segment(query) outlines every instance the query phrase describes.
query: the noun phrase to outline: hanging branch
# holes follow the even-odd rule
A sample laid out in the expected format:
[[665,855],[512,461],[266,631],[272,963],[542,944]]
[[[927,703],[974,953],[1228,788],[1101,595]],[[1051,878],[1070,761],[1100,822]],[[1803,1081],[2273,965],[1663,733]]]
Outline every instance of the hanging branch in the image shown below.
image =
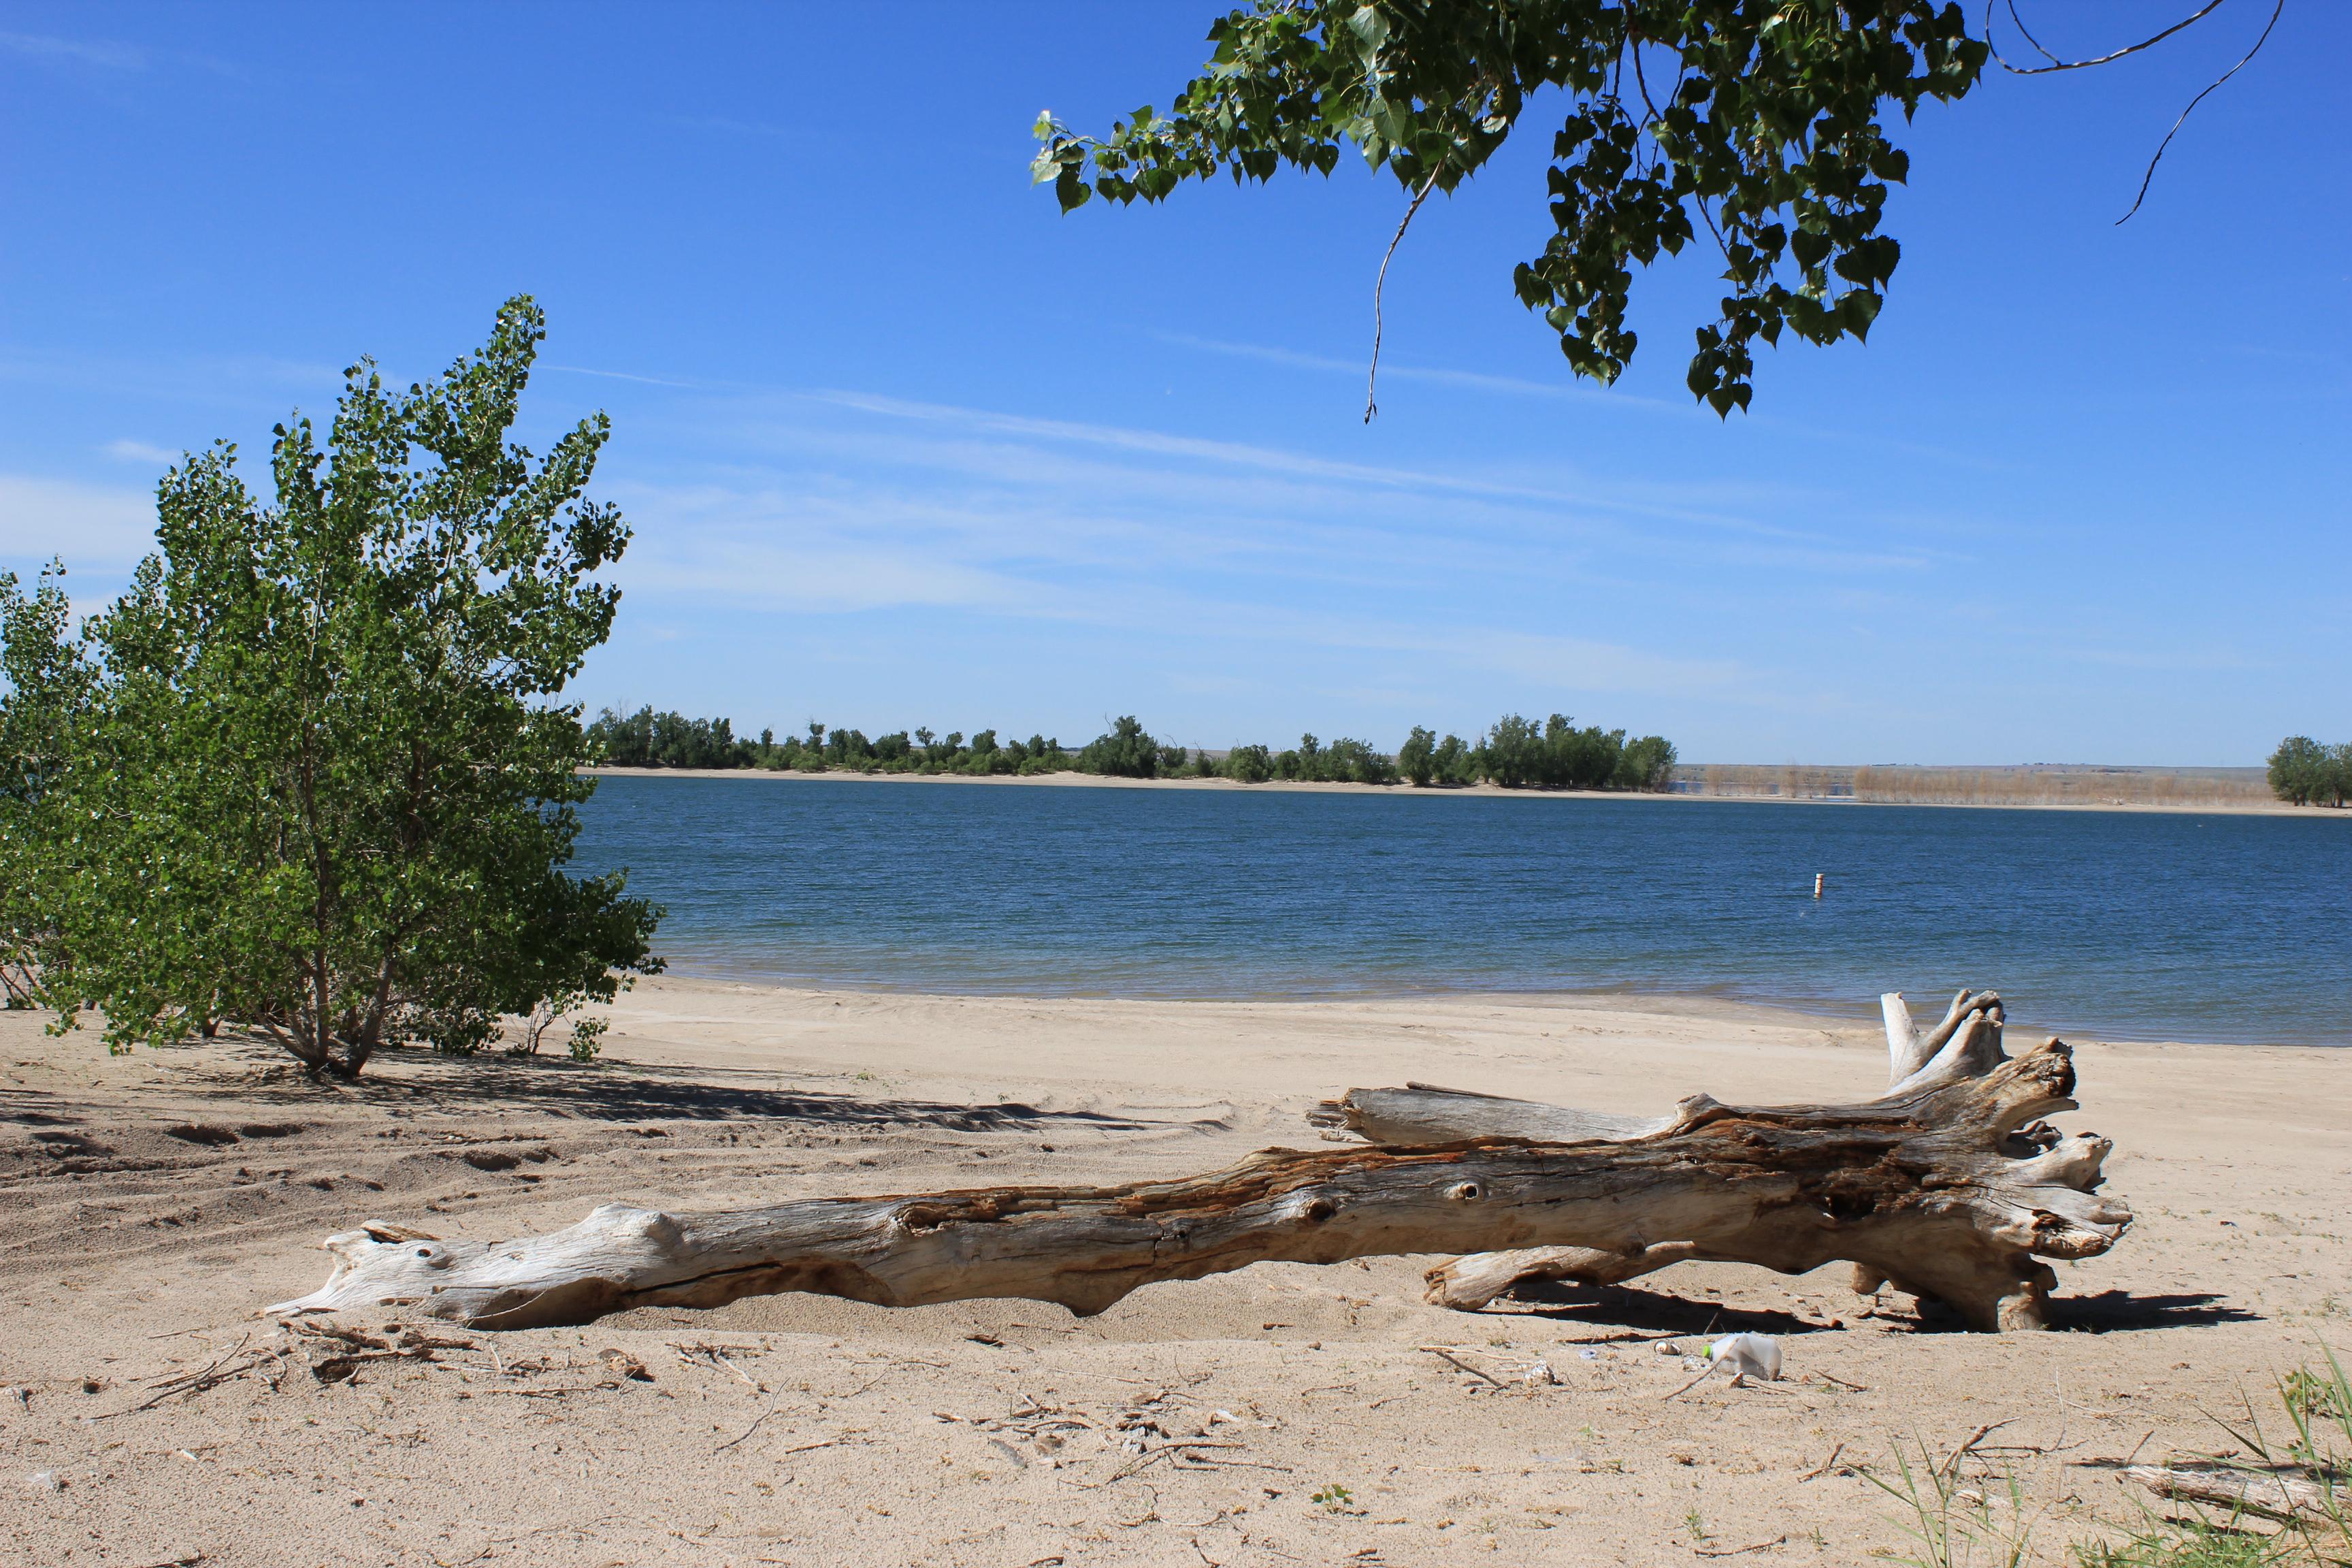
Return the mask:
[[1444,165],[1442,160],[1432,171],[1412,200],[1384,255],[1376,280],[1374,299],[1375,321],[1375,337],[1368,376],[1367,401],[1363,420],[1368,425],[1378,412],[1375,398],[1377,373],[1383,330],[1382,301],[1386,272],[1395,251],[1423,202],[1433,187]]
[[2079,60],[2063,60],[2042,47],[2025,26],[2016,8],[2015,0],[2005,0],[2009,13],[2020,34],[2051,64],[2040,67],[2020,67],[2007,60],[1992,43],[1992,19],[1991,0],[1987,0],[1984,38],[1995,60],[2014,75],[2034,75],[2084,68],[2107,64],[2147,49],[2203,19],[2220,7],[2227,0],[2210,0],[2197,12],[2152,37],[2100,57]]
[[2141,185],[2131,208],[2116,221],[2116,226],[2128,221],[2139,209],[2144,201],[2157,167],[2180,127],[2196,107],[2252,59],[2262,49],[2283,12],[2284,0],[2276,0],[2272,16],[2255,43],[2246,55],[2197,95],[2182,111],[2149,162]]

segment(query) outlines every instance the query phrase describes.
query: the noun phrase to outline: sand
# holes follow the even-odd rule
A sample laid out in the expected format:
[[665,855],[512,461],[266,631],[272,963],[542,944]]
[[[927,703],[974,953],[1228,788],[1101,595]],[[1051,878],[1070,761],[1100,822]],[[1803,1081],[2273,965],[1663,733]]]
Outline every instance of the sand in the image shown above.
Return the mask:
[[885,786],[930,784],[978,787],[1054,787],[1268,794],[1292,793],[1382,795],[1420,800],[1504,799],[1528,802],[1566,800],[1844,808],[1897,806],[1967,810],[2015,810],[2170,815],[2280,816],[2352,822],[2352,813],[2321,806],[2298,806],[2262,795],[2189,801],[2047,796],[2012,800],[1947,800],[1888,801],[1727,790],[1712,793],[1659,793],[1616,790],[1507,789],[1489,784],[1423,789],[1402,785],[1278,781],[1246,784],[1221,777],[1134,779],[1068,772],[1032,775],[830,772],[807,773],[790,770],[599,767],[581,770],[593,776],[705,779],[780,783],[852,782]]
[[[2077,1042],[2086,1110],[2063,1120],[2116,1139],[2110,1179],[2140,1218],[2113,1256],[2061,1268],[2063,1332],[1977,1337],[1847,1293],[1840,1268],[1793,1279],[1734,1267],[1683,1265],[1625,1289],[1457,1315],[1422,1303],[1419,1258],[1322,1268],[1284,1264],[1143,1290],[1091,1321],[1041,1303],[988,1302],[896,1311],[798,1295],[709,1310],[641,1310],[578,1329],[458,1334],[430,1360],[378,1358],[322,1384],[255,1313],[323,1279],[320,1237],[369,1218],[474,1237],[562,1226],[605,1199],[688,1207],[1024,1180],[1109,1180],[1213,1167],[1265,1144],[1310,1142],[1303,1109],[1341,1089],[1411,1079],[1622,1110],[1651,1110],[1698,1088],[1732,1100],[1859,1097],[1881,1083],[1884,1045],[1862,1025],[1752,1007],[1630,999],[1463,999],[1269,1004],[935,998],[662,981],[624,998],[601,1066],[390,1053],[354,1088],[314,1087],[265,1046],[230,1041],[110,1058],[93,1035],[46,1039],[34,1015],[0,1015],[0,1557],[36,1564],[1093,1564],[1853,1563],[1906,1548],[1895,1505],[1858,1471],[1918,1442],[1940,1456],[1995,1423],[1963,1474],[2014,1473],[2043,1560],[2138,1509],[2112,1462],[2231,1445],[2210,1418],[2347,1333],[2344,1194],[2352,1191],[2352,1053]],[[1791,1382],[1769,1390],[1704,1384],[1669,1400],[1708,1326],[1780,1335]],[[217,1364],[241,1376],[180,1393],[170,1381]]]

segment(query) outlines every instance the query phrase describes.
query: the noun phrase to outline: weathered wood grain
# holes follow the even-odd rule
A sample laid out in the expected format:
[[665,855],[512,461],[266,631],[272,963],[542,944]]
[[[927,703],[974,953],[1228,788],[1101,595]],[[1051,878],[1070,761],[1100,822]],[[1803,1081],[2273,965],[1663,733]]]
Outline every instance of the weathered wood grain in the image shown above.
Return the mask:
[[[2086,1258],[2109,1248],[2131,1221],[2127,1208],[2091,1194],[2105,1140],[2058,1141],[2037,1119],[2074,1106],[2072,1052],[2055,1039],[2021,1059],[1991,1063],[1967,1026],[1955,1026],[1930,1060],[1884,1098],[1858,1106],[1731,1107],[1695,1095],[1651,1130],[1544,1142],[1518,1132],[1413,1146],[1264,1151],[1226,1170],[1181,1180],[1102,1187],[1011,1186],[924,1194],[803,1200],[749,1210],[676,1214],[609,1204],[564,1231],[496,1243],[443,1241],[373,1225],[328,1238],[336,1264],[320,1291],[268,1309],[278,1314],[400,1308],[485,1329],[572,1322],[641,1305],[712,1306],[747,1295],[802,1289],[895,1306],[993,1297],[1044,1299],[1091,1314],[1150,1282],[1192,1279],[1267,1260],[1329,1263],[1369,1255],[1574,1247],[1624,1262],[1587,1269],[1623,1277],[1685,1257],[1746,1262],[1796,1274],[1840,1258],[1950,1302],[1980,1329],[2038,1326],[2053,1275],[2036,1258]],[[1354,1091],[1337,1105],[1355,1102],[1423,1091]]]

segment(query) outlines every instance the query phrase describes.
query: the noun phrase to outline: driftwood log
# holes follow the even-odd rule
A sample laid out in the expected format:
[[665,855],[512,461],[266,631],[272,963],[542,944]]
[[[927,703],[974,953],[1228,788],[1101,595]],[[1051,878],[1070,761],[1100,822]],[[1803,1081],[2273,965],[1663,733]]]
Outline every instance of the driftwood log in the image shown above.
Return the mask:
[[[1314,1113],[1318,1123],[1356,1133],[1376,1143],[1403,1145],[1486,1136],[1543,1138],[1565,1134],[1627,1142],[1653,1136],[1674,1121],[1609,1116],[1414,1084],[1402,1090],[1354,1091]],[[1545,1247],[1459,1257],[1427,1271],[1427,1297],[1433,1303],[1474,1311],[1522,1285],[1559,1280],[1612,1286],[1684,1260],[1743,1261],[1780,1268],[1765,1256],[1711,1253],[1689,1239],[1660,1240],[1634,1254],[1584,1247]],[[1917,1028],[1900,993],[1882,994],[1881,1004],[1889,1056],[1888,1088],[1873,1104],[1882,1106],[1907,1099],[1924,1087],[1986,1075],[2006,1059],[2000,1044],[2004,1013],[1998,993],[1962,990],[1933,1028]],[[2044,1124],[2025,1127],[2002,1139],[2002,1154],[2045,1154],[2035,1179],[2088,1194],[2096,1190],[2111,1142],[2089,1133],[2063,1138]],[[1889,1281],[1916,1295],[1944,1297],[1979,1327],[1980,1315],[1963,1300],[1927,1286],[1920,1272],[1857,1261],[1853,1288],[1867,1296]],[[2006,1327],[2039,1326],[2042,1294],[2012,1304]],[[2110,1200],[2118,1237],[2130,1214]],[[1990,1162],[1983,1168],[1998,1176],[2006,1167]],[[2042,1256],[2069,1256],[2035,1247]]]
[[2001,1055],[1999,997],[1965,992],[1936,1030],[1915,1034],[1897,997],[1887,1002],[1890,1039],[1903,1020],[1891,1089],[1864,1105],[1736,1108],[1699,1094],[1649,1123],[1428,1089],[1350,1091],[1318,1118],[1386,1142],[1320,1152],[1267,1149],[1226,1170],[1187,1179],[1107,1187],[1013,1186],[915,1195],[802,1200],[753,1210],[681,1214],[609,1204],[562,1232],[498,1243],[451,1242],[379,1223],[331,1237],[331,1277],[314,1294],[268,1309],[277,1314],[402,1308],[488,1330],[572,1322],[644,1305],[715,1306],[743,1296],[802,1289],[897,1307],[982,1298],[1043,1299],[1090,1315],[1150,1283],[1195,1279],[1269,1260],[1329,1263],[1371,1255],[1479,1252],[1449,1267],[1528,1277],[1528,1250],[1556,1277],[1622,1279],[1686,1258],[1749,1262],[1791,1274],[1850,1259],[1868,1289],[1883,1279],[1949,1302],[1977,1329],[2038,1327],[2054,1276],[2038,1258],[2086,1258],[2107,1250],[2131,1221],[2127,1208],[2093,1194],[2108,1142],[2085,1134],[2063,1140],[2039,1119],[2074,1107],[2072,1052],[2056,1039],[2013,1061]]
[[2274,1473],[2220,1468],[2188,1469],[2133,1465],[2125,1469],[2126,1478],[2169,1500],[2202,1504],[2284,1522],[2326,1521],[2342,1517],[2352,1505],[2352,1488]]

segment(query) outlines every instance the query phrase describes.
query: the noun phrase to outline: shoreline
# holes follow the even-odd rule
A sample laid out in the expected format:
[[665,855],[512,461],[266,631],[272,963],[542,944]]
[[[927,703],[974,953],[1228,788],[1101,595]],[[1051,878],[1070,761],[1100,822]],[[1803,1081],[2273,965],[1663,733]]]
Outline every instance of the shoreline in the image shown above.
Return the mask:
[[[791,979],[753,973],[680,965],[637,984],[831,999],[856,998],[945,1005],[1001,1004],[1042,1008],[1080,1005],[1140,1009],[1280,1009],[1446,1007],[1555,1009],[1675,1019],[1712,1019],[1738,1026],[1877,1030],[1881,1026],[1875,996],[1846,1004],[1824,997],[1801,999],[1766,996],[1733,990],[1651,990],[1625,985],[1517,990],[1433,987],[1280,992],[1230,990],[1214,993],[1020,989],[960,991],[835,979]],[[2021,1037],[2136,1047],[2329,1052],[2352,1051],[2352,1035],[2338,1040],[2120,1033],[2090,1026],[2055,1025],[2029,1016],[2011,1019]],[[1916,1012],[1940,1013],[1949,997],[1942,993],[1904,993]]]
[[2273,801],[2243,804],[2060,800],[2013,802],[1896,802],[1780,795],[1626,791],[1507,789],[1487,784],[1443,787],[1279,781],[1248,784],[1220,778],[1134,780],[1074,773],[981,776],[950,773],[830,772],[813,773],[794,770],[647,768],[599,766],[577,770],[583,776],[767,781],[803,783],[832,781],[887,784],[937,784],[972,786],[1021,786],[1364,795],[1422,799],[1470,798],[1516,800],[1663,801],[1694,805],[2032,811],[2292,817],[2352,822],[2352,812]]

